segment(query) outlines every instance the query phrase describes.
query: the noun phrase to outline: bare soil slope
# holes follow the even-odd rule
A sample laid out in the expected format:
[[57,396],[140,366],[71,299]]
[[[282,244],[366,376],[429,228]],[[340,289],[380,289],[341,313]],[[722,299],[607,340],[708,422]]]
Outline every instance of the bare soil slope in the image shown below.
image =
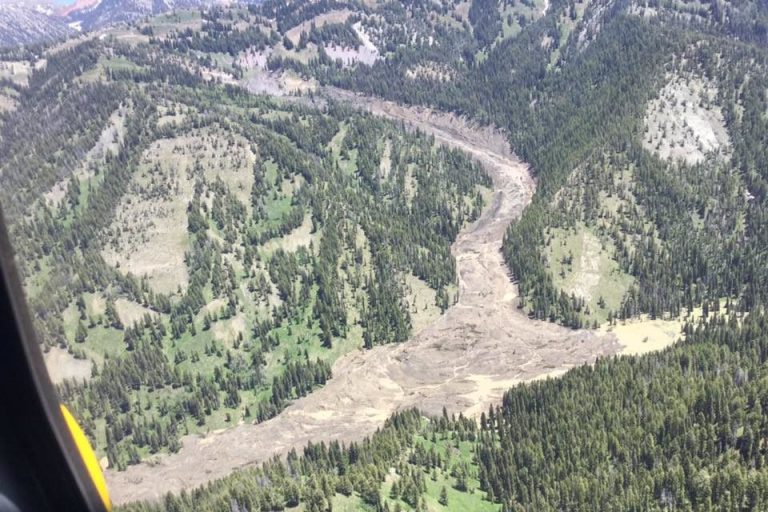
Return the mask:
[[258,425],[243,425],[204,437],[184,437],[181,452],[128,468],[127,472],[106,472],[115,503],[160,497],[163,493],[193,487],[224,476],[235,469],[258,463],[296,447],[298,451],[309,441],[356,440],[372,433],[396,410],[414,406],[436,415],[445,406],[449,411],[478,414],[499,401],[504,391],[514,384],[562,372],[575,365],[594,361],[595,357],[617,353],[621,348],[612,336],[564,329],[552,324],[530,320],[516,308],[517,287],[510,281],[500,250],[504,230],[531,200],[535,185],[526,165],[513,155],[502,134],[492,129],[475,126],[457,117],[424,109],[409,108],[378,100],[337,93],[338,97],[436,136],[436,140],[470,153],[484,165],[494,180],[493,198],[478,221],[462,231],[453,247],[460,278],[458,303],[407,342],[353,353],[339,359],[333,367],[333,378],[323,388],[293,404],[276,418]]

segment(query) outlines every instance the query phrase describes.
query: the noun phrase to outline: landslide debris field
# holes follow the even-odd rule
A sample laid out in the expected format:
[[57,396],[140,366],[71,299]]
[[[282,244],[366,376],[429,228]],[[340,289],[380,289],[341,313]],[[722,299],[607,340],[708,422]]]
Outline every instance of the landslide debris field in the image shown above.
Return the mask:
[[576,365],[594,361],[595,357],[616,354],[622,349],[612,334],[570,330],[548,323],[531,320],[517,308],[517,289],[510,279],[500,251],[504,231],[530,201],[536,186],[525,163],[515,157],[501,133],[471,124],[455,116],[420,108],[408,108],[389,102],[333,91],[334,97],[433,135],[438,142],[463,150],[483,164],[493,179],[494,193],[480,218],[460,233],[453,247],[459,278],[459,299],[443,316],[404,343],[353,352],[337,360],[333,367],[333,377],[324,387],[296,401],[275,418],[257,425],[245,424],[204,436],[192,435],[182,439],[183,446],[177,454],[162,455],[121,472],[109,469],[106,476],[115,503],[158,498],[169,491],[178,492],[226,475],[235,470],[305,446],[308,441],[358,440],[374,432],[394,411],[415,406],[430,414],[438,414],[444,406],[451,412],[478,415],[500,400],[503,392],[516,383],[558,374]]

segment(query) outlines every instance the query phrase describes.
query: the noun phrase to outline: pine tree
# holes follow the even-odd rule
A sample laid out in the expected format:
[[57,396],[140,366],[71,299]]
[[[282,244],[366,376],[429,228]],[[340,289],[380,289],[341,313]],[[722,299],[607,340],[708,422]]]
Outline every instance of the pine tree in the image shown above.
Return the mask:
[[78,323],[75,338],[76,343],[84,343],[87,338],[88,332],[85,326],[81,320]]
[[448,506],[448,501],[447,490],[445,486],[442,486],[438,501],[441,505],[446,506]]

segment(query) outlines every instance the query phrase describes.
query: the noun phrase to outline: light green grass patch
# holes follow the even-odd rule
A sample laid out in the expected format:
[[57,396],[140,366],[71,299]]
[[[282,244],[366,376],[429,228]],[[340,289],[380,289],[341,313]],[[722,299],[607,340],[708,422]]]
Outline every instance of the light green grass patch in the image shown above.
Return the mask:
[[[468,441],[458,442],[450,437],[446,438],[440,433],[434,443],[422,434],[414,436],[414,444],[420,444],[427,449],[435,448],[448,463],[446,472],[441,469],[433,471],[425,471],[423,467],[410,465],[423,471],[427,491],[422,495],[428,511],[460,511],[496,512],[500,510],[500,505],[485,500],[486,493],[480,489],[480,483],[477,477],[477,466],[473,460],[472,448],[473,444]],[[411,506],[399,499],[392,499],[390,495],[392,484],[400,477],[392,472],[381,486],[381,493],[383,500],[388,501],[391,511],[398,503],[403,510],[414,510]],[[467,492],[460,491],[455,488],[456,480],[451,474],[451,468],[461,463],[469,464],[470,473],[467,479]],[[448,500],[447,506],[438,503],[442,488],[445,488]]]
[[97,324],[94,328],[89,328],[85,346],[86,351],[93,360],[100,362],[106,357],[112,358],[120,355],[125,352],[125,345],[123,342],[123,331]]
[[33,67],[31,63],[27,61],[0,61],[0,80],[9,80],[18,85],[26,86],[33,69]]
[[408,273],[403,277],[404,281],[405,299],[407,306],[408,304],[412,325],[412,332],[414,335],[420,332],[424,328],[432,323],[442,314],[436,303],[436,291],[429,287],[427,283],[412,274]]
[[568,39],[573,31],[582,19],[589,4],[589,0],[583,0],[574,3],[575,12],[575,18],[572,18],[568,8],[567,7],[557,22],[557,27],[559,31],[559,39],[557,42],[557,46],[550,56],[550,61],[549,66],[550,68],[558,64],[561,51],[567,43]]
[[614,250],[612,243],[602,240],[595,235],[593,231],[580,223],[575,230],[565,230],[561,228],[551,229],[545,251],[555,286],[584,299],[591,310],[588,318],[602,323],[607,319],[609,311],[619,310],[623,298],[633,281],[631,276],[621,271],[617,263],[612,257]]
[[147,25],[151,28],[155,36],[161,37],[166,36],[172,31],[180,32],[189,29],[196,32],[202,29],[202,22],[199,10],[194,10],[186,10],[169,13],[150,18]]
[[[523,26],[532,23],[538,19],[544,14],[545,0],[536,0],[531,2],[532,5],[528,5],[520,0],[516,0],[512,3],[502,3],[500,7],[500,14],[502,22],[502,32],[495,43],[495,45],[507,39],[515,37],[522,31]],[[521,18],[525,20],[521,23]]]

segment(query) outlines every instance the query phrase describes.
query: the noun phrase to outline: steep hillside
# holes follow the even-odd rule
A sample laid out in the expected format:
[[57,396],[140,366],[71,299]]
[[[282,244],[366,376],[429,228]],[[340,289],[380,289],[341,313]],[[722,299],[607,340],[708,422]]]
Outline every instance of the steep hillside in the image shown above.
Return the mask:
[[334,360],[353,350],[404,341],[425,315],[433,319],[456,300],[458,279],[450,245],[462,227],[479,217],[491,181],[482,168],[462,153],[439,146],[425,135],[404,133],[396,125],[332,104],[319,109],[294,102],[278,102],[205,80],[199,70],[152,48],[94,41],[48,55],[45,67],[33,72],[2,129],[2,206],[12,221],[38,331],[47,347],[67,348],[74,359],[72,375],[80,376],[77,359],[90,362],[90,379],[64,382],[61,398],[72,404],[110,466],[119,469],[160,451],[177,451],[181,435],[271,419],[293,400],[326,383]]
[[91,4],[87,4],[79,8],[70,10],[63,15],[68,22],[84,31],[89,31],[123,23],[130,23],[152,15],[157,15],[177,9],[188,9],[212,5],[218,2],[205,0],[101,0]]
[[13,46],[55,41],[63,39],[76,32],[69,27],[66,20],[55,16],[41,7],[19,4],[0,4],[0,48]]
[[[523,307],[533,316],[577,327],[642,314],[673,317],[706,303],[710,306],[726,296],[748,308],[766,299],[754,284],[762,281],[763,237],[746,235],[762,231],[762,203],[753,189],[762,178],[753,164],[759,143],[739,157],[737,139],[757,137],[754,120],[742,120],[740,111],[762,110],[763,97],[749,92],[765,83],[763,8],[754,2],[726,5],[729,16],[722,19],[716,10],[701,8],[693,15],[689,5],[668,4],[656,10],[605,2],[585,4],[551,3],[545,15],[515,35],[497,39],[503,25],[495,15],[475,18],[473,27],[447,29],[425,47],[405,47],[370,67],[345,68],[321,58],[306,65],[290,61],[287,66],[330,83],[411,103],[424,103],[465,113],[507,127],[514,149],[532,164],[541,184],[532,206],[509,233],[505,247],[508,263],[521,287]],[[384,16],[414,30],[427,15],[416,14],[421,7],[413,5],[410,13],[387,12]],[[414,64],[425,70],[425,59],[442,66],[439,74],[415,76]],[[595,186],[597,168],[606,184]],[[750,14],[756,20],[751,26],[740,21]],[[753,67],[749,74],[743,67],[748,61]],[[724,200],[711,200],[715,193]]]

